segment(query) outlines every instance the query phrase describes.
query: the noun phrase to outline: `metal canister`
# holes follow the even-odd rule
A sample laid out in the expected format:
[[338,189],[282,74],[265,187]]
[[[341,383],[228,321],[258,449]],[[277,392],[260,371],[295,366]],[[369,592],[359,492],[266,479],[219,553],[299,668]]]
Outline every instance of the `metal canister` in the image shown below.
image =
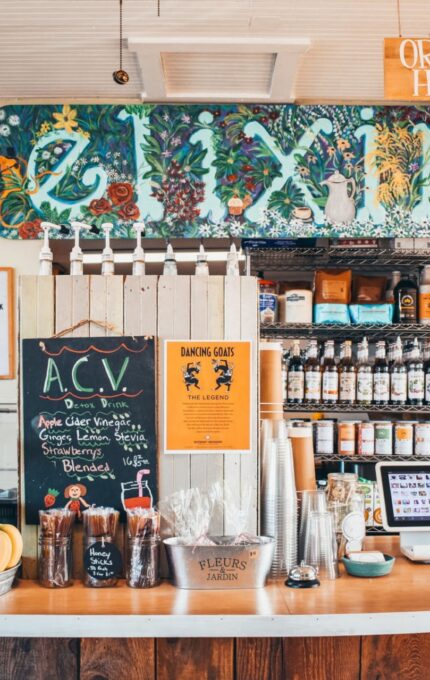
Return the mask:
[[416,423],[415,428],[415,434],[414,438],[415,442],[415,455],[420,456],[430,456],[430,422],[422,422],[420,423]]
[[380,421],[374,423],[375,435],[375,455],[392,455],[393,451],[393,423],[390,421]]
[[335,450],[334,448],[335,444],[334,440],[335,434],[335,419],[322,419],[324,420],[315,421],[314,437],[315,441],[314,445],[315,447],[315,453],[318,455],[329,455],[334,454]]
[[375,433],[374,426],[373,422],[369,422],[365,421],[357,424],[357,451],[358,455],[369,456],[373,456],[375,451]]
[[356,421],[342,421],[338,423],[338,455],[353,456],[356,452]]
[[394,428],[394,454],[401,456],[413,456],[413,424],[406,421],[400,421],[395,423]]

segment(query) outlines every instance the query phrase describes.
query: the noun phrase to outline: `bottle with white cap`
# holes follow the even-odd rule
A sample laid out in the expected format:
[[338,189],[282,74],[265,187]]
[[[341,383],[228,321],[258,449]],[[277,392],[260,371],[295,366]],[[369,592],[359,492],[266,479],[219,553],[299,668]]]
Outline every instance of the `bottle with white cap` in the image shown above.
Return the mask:
[[233,241],[231,244],[229,254],[228,252],[227,257],[226,276],[239,276],[240,274],[238,255],[235,243]]
[[172,246],[169,241],[167,246],[164,263],[163,275],[177,275],[177,267],[175,254]]
[[75,242],[70,254],[70,275],[83,275],[83,253],[79,243],[80,233],[81,230],[93,231],[93,227],[82,222],[77,221],[73,221],[71,224],[74,234]]
[[110,234],[113,228],[113,223],[103,223],[102,227],[105,237],[105,246],[102,252],[102,262],[101,275],[114,275],[114,256],[113,251],[110,245]]
[[132,274],[136,276],[140,276],[145,275],[145,258],[144,251],[142,245],[142,235],[145,231],[145,222],[135,222],[134,225],[134,229],[136,233],[136,247],[133,253],[133,263]]
[[49,244],[49,234],[50,230],[55,230],[64,233],[68,233],[67,228],[63,225],[59,225],[49,222],[42,222],[41,227],[44,233],[44,238],[41,250],[39,256],[39,276],[48,276],[52,275],[52,270],[53,254]]
[[196,265],[195,274],[199,276],[209,276],[209,269],[207,261],[207,256],[204,248],[203,243],[201,243],[199,249],[197,257]]

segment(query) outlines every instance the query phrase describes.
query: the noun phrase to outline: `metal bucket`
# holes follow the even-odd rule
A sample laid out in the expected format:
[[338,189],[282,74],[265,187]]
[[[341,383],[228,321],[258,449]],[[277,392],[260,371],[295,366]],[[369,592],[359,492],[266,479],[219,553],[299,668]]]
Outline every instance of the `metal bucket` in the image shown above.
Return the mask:
[[233,589],[260,588],[264,587],[272,563],[274,548],[274,539],[267,537],[259,537],[261,544],[229,545],[235,538],[230,536],[210,536],[209,538],[217,544],[213,546],[193,546],[183,545],[181,538],[175,537],[164,540],[169,565],[174,585],[183,589]]
[[17,565],[11,568],[0,573],[0,596],[5,594],[11,590],[14,580],[18,570],[21,565],[21,561]]

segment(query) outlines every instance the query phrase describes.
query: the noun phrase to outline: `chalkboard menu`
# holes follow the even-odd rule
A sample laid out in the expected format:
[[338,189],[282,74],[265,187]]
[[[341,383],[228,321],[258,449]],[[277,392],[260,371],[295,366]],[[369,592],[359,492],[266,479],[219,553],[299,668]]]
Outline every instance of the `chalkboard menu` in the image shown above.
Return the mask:
[[79,519],[83,511],[90,505],[112,506],[120,510],[124,521],[126,508],[151,506],[156,500],[155,362],[153,339],[140,337],[102,337],[96,338],[35,339],[23,340],[22,351],[25,506],[27,524],[38,524],[38,509],[66,506],[75,511]]

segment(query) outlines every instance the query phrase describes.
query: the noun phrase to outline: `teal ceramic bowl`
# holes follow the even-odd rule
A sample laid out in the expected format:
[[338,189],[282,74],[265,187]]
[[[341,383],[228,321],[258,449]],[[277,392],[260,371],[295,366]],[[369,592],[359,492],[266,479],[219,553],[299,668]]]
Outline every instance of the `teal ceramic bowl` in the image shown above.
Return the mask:
[[391,573],[395,560],[396,559],[392,556],[384,554],[385,562],[358,562],[350,560],[348,557],[343,557],[342,560],[348,574],[354,576],[359,577],[370,578],[388,575]]

